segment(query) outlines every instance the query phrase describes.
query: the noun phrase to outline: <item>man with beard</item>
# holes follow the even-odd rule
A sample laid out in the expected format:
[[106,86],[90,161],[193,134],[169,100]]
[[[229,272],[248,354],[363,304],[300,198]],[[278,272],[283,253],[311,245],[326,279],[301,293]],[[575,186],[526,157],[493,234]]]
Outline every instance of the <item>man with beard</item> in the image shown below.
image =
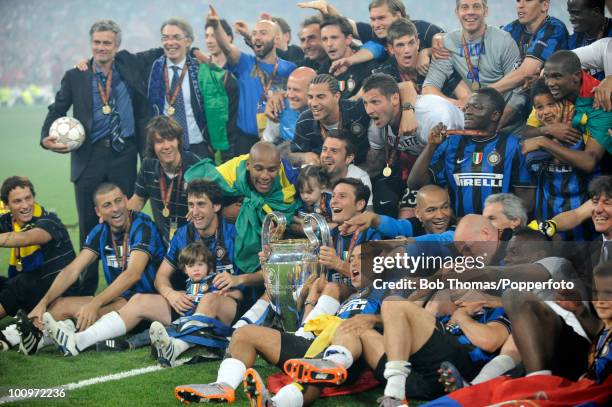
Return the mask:
[[439,123],[443,123],[448,127],[460,129],[463,127],[463,116],[460,110],[450,103],[443,99],[434,95],[418,96],[415,108],[416,115],[419,126],[417,134],[402,137],[398,137],[402,112],[400,104],[399,87],[390,75],[383,74],[374,74],[365,81],[363,89],[363,101],[365,108],[373,123],[379,130],[378,135],[374,132],[369,132],[370,151],[368,157],[368,169],[373,179],[374,193],[376,197],[374,204],[375,213],[396,217],[398,212],[398,205],[404,185],[401,166],[400,153],[411,154],[413,162],[423,149],[427,135],[432,127]]
[[[567,10],[570,16],[570,22],[573,26],[574,32],[569,38],[568,44],[570,50],[588,45],[602,38],[612,37],[612,18],[605,17],[604,0],[567,0]],[[605,79],[605,74],[601,69],[591,71],[591,73],[596,79],[601,80]]]
[[533,190],[530,176],[526,169],[525,160],[520,150],[519,138],[515,136],[498,134],[496,130],[504,109],[505,103],[502,95],[494,89],[484,88],[473,93],[465,107],[465,130],[477,130],[474,136],[451,135],[448,139],[445,126],[441,125],[434,127],[429,134],[428,144],[418,158],[408,178],[408,188],[417,188],[432,183],[448,188],[456,216],[461,217],[466,214],[482,212],[486,196],[501,192],[513,192],[523,200],[527,208],[533,201]]
[[[8,263],[8,277],[0,276],[0,320],[8,315],[15,316],[19,319],[27,319],[26,314],[32,310],[48,289],[56,275],[74,259],[75,255],[67,230],[55,213],[49,213],[35,201],[34,187],[30,180],[24,177],[13,176],[4,180],[0,192],[0,198],[8,212],[0,215],[0,248],[10,248],[10,257]],[[19,343],[19,335],[13,324],[0,332],[0,351],[4,351]],[[78,284],[70,289],[69,295],[77,294]]]
[[[328,174],[330,179],[330,185],[334,185],[338,181],[343,178],[351,178],[358,179],[372,191],[372,187],[369,175],[365,171],[358,167],[353,163],[355,156],[355,150],[353,145],[350,140],[340,135],[330,134],[324,141],[320,156],[321,164]],[[371,194],[366,204],[370,211],[373,207],[373,200]]]
[[[338,60],[351,56],[355,52],[351,47],[353,39],[351,26],[347,19],[343,17],[325,16],[320,25],[321,40],[326,53],[329,59],[328,63],[324,63],[317,71],[321,74],[325,74],[330,72],[330,66]],[[377,64],[373,61],[363,63],[350,66],[346,71],[336,76],[340,87],[342,99],[348,99],[358,94],[364,79],[368,77]]]
[[[75,355],[79,352],[74,341],[68,341],[69,337],[59,333],[59,325],[73,332],[85,330],[104,315],[112,311],[117,311],[126,304],[131,297],[138,293],[155,293],[154,282],[157,269],[163,257],[164,249],[162,241],[155,225],[148,216],[142,213],[130,211],[127,206],[127,197],[116,184],[102,183],[96,190],[94,196],[97,213],[103,221],[89,233],[84,247],[76,258],[60,272],[47,292],[28,316],[39,329],[44,326],[50,338],[41,338],[40,333],[37,339],[45,343],[50,339],[67,355]],[[103,270],[108,286],[94,297],[77,296],[73,297],[59,297],[76,281],[83,270],[99,259],[102,263]],[[69,318],[77,317],[76,326]],[[33,349],[39,348],[37,344]]]
[[147,157],[143,160],[136,183],[135,193],[128,202],[129,209],[136,211],[141,211],[149,198],[150,199],[154,219],[166,246],[172,238],[177,229],[186,223],[187,207],[187,198],[183,184],[183,173],[192,165],[199,161],[198,157],[189,151],[183,151],[182,146],[183,139],[181,127],[173,118],[165,116],[158,116],[150,120],[145,129],[147,136]]
[[261,20],[255,26],[252,33],[252,44],[255,55],[249,55],[240,51],[236,46],[230,43],[219,22],[221,20],[212,6],[206,21],[214,28],[215,36],[219,45],[227,59],[229,71],[235,75],[238,81],[240,92],[238,120],[238,129],[235,150],[236,154],[246,154],[259,138],[259,132],[265,128],[265,116],[264,112],[268,96],[271,91],[285,91],[287,78],[296,67],[294,64],[277,57],[275,46],[275,37],[278,33],[278,26],[274,22],[267,20]]

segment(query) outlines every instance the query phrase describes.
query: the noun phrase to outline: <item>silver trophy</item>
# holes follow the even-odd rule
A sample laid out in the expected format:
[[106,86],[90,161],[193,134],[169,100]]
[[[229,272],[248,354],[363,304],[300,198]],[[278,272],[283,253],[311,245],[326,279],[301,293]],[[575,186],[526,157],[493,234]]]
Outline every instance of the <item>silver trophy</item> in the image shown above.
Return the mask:
[[326,220],[319,214],[307,214],[304,218],[304,229],[307,239],[297,239],[281,240],[286,227],[286,219],[284,215],[278,212],[271,212],[264,220],[262,227],[262,249],[267,257],[262,266],[266,292],[274,309],[281,317],[283,330],[289,332],[295,332],[300,326],[299,313],[297,307],[297,300],[300,290],[309,277],[314,274],[319,275],[323,272],[318,263],[318,250],[321,244],[331,245],[331,235]]

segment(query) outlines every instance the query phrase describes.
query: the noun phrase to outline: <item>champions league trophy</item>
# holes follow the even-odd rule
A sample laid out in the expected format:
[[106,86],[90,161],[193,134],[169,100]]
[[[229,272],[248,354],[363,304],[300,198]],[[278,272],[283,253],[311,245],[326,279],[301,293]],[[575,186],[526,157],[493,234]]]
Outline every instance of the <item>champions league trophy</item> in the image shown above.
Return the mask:
[[284,215],[278,212],[271,212],[264,220],[262,227],[262,249],[267,257],[262,266],[266,292],[274,309],[281,317],[283,330],[287,332],[294,332],[300,327],[300,316],[297,309],[297,298],[302,287],[311,275],[320,275],[322,271],[318,262],[317,252],[321,245],[332,245],[331,235],[328,224],[322,216],[317,214],[307,214],[304,218],[304,229],[307,239],[298,239],[280,240],[286,228],[286,219]]

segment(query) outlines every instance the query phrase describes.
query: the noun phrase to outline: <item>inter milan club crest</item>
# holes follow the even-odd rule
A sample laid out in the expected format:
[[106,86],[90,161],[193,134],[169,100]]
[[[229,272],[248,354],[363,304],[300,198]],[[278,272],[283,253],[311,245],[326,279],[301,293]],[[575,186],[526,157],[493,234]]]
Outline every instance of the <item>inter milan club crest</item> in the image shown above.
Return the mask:
[[482,163],[483,159],[483,153],[481,152],[474,152],[472,158],[472,160],[473,164],[478,165]]
[[500,155],[497,151],[493,150],[487,157],[487,160],[490,165],[493,166],[497,165],[501,160],[501,156]]
[[351,125],[351,133],[356,136],[360,136],[363,132],[364,131],[364,127],[359,123],[356,122]]
[[352,92],[355,88],[356,84],[352,77],[352,76],[348,79],[347,83],[347,87],[349,92]]
[[220,246],[216,248],[216,256],[217,260],[219,260],[223,259],[226,253],[225,249],[222,247]]

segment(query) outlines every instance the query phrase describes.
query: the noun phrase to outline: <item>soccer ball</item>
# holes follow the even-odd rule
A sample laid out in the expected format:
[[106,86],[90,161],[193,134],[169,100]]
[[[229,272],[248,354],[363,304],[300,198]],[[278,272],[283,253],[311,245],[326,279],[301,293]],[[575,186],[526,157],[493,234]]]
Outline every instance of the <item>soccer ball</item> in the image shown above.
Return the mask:
[[75,118],[65,116],[67,117],[60,117],[53,122],[50,128],[49,135],[55,142],[65,144],[68,148],[69,152],[78,149],[83,143],[85,139],[85,131],[83,125]]

